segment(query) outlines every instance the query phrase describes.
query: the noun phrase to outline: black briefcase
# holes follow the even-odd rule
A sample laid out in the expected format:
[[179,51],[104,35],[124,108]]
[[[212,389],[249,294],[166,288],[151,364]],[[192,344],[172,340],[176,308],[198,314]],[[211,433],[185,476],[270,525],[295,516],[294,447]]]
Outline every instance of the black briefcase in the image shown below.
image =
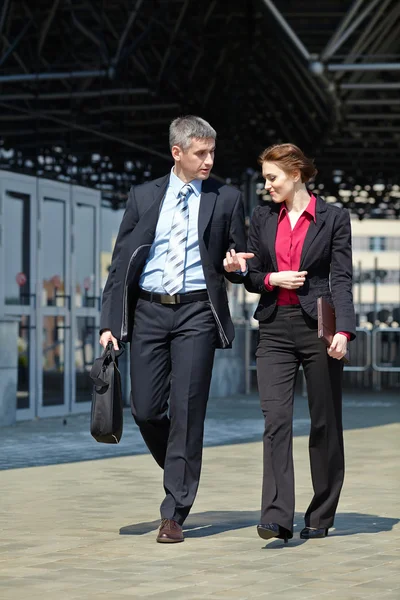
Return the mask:
[[123,429],[123,408],[121,378],[120,372],[118,368],[118,356],[122,355],[123,349],[116,351],[110,341],[101,357],[96,359],[90,372],[90,376],[93,381],[94,385],[92,400],[91,421],[90,428],[91,434],[98,442],[116,444],[120,441]]

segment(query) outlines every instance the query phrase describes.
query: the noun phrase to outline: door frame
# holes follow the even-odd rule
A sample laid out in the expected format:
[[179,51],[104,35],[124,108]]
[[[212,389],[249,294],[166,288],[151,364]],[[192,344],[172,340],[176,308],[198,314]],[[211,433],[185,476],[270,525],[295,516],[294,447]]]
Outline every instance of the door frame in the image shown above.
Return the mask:
[[0,294],[0,314],[20,320],[22,316],[28,316],[30,333],[29,342],[29,368],[28,372],[29,384],[29,408],[16,410],[16,420],[22,420],[33,419],[36,413],[37,391],[37,308],[38,304],[36,283],[37,279],[37,244],[38,240],[37,217],[37,195],[36,178],[29,176],[7,171],[0,171],[0,289],[5,290],[5,281],[4,277],[6,260],[5,249],[6,228],[11,226],[5,223],[5,213],[4,208],[6,191],[29,195],[30,201],[30,221],[29,225],[30,233],[29,266],[30,270],[29,285],[29,305],[6,305],[4,294]]
[[[37,358],[38,362],[37,413],[38,417],[61,416],[69,412],[71,389],[71,354],[70,350],[71,342],[71,274],[71,203],[70,184],[37,178],[38,224],[39,239],[37,261],[37,297],[39,301],[37,307]],[[46,196],[64,204],[65,231],[64,244],[65,268],[64,277],[64,289],[63,306],[42,306],[43,280],[43,254],[44,250],[43,243],[43,206]],[[52,317],[64,317],[64,372],[63,383],[64,403],[53,406],[43,406],[43,399],[44,390],[43,385],[44,376],[43,359],[43,325],[45,316]]]
[[[78,413],[89,412],[91,409],[91,396],[89,396],[86,402],[76,402],[77,376],[75,361],[75,348],[77,329],[77,319],[86,317],[94,319],[94,326],[98,331],[100,320],[100,249],[100,227],[101,195],[99,191],[75,185],[71,187],[72,227],[72,237],[73,241],[72,260],[71,285],[74,290],[76,279],[76,265],[79,258],[76,254],[77,229],[76,225],[77,215],[78,214],[77,205],[82,204],[90,206],[94,208],[95,219],[94,238],[94,263],[95,269],[92,290],[93,306],[89,307],[80,307],[76,306],[75,295],[75,290],[72,294],[71,313],[71,380],[73,383],[72,387],[70,413]],[[100,345],[94,347],[94,353],[97,357],[96,349],[100,351]]]

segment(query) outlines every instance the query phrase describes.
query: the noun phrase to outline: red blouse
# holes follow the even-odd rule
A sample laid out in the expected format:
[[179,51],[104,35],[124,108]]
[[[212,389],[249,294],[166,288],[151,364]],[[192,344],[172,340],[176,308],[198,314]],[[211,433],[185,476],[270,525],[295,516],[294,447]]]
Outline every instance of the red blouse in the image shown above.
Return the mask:
[[[275,244],[275,248],[278,271],[298,271],[300,266],[301,255],[304,242],[311,220],[316,221],[316,197],[311,195],[309,204],[303,212],[296,223],[294,228],[292,229],[286,205],[282,203],[278,219],[278,224]],[[296,291],[283,288],[278,289],[277,306],[293,305],[300,304]],[[269,281],[271,273],[268,273],[263,281],[268,292],[273,290],[273,286],[270,285]],[[343,332],[338,332],[344,334],[350,340],[350,334]]]

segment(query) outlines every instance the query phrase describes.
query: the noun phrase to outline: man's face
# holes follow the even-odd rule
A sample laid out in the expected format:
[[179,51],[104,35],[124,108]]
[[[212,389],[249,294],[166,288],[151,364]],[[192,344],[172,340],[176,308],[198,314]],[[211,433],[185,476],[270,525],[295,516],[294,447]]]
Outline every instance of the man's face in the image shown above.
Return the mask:
[[182,150],[180,146],[172,146],[172,154],[175,161],[176,170],[183,175],[186,181],[190,181],[194,179],[206,180],[209,176],[214,163],[215,145],[215,140],[212,138],[192,138],[190,147],[186,150]]

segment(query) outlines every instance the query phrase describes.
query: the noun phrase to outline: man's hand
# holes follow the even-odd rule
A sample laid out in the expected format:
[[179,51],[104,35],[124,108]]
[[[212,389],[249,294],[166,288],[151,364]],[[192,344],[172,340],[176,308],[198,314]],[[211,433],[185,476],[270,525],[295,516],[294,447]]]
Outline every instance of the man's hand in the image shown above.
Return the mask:
[[303,271],[299,272],[295,271],[283,271],[279,272],[274,272],[270,274],[269,282],[271,286],[276,286],[291,290],[300,288],[304,284],[307,273],[307,271]]
[[106,348],[108,343],[112,342],[114,349],[117,350],[119,349],[118,341],[112,334],[110,330],[105,330],[101,335],[100,340],[100,344],[105,348]]
[[223,264],[225,271],[230,272],[241,271],[245,273],[247,269],[247,260],[254,257],[254,253],[247,253],[241,252],[237,253],[233,250],[226,252],[226,257],[223,262]]
[[344,357],[347,351],[347,341],[348,341],[346,336],[340,333],[336,333],[333,338],[331,345],[327,350],[329,356],[339,360]]

